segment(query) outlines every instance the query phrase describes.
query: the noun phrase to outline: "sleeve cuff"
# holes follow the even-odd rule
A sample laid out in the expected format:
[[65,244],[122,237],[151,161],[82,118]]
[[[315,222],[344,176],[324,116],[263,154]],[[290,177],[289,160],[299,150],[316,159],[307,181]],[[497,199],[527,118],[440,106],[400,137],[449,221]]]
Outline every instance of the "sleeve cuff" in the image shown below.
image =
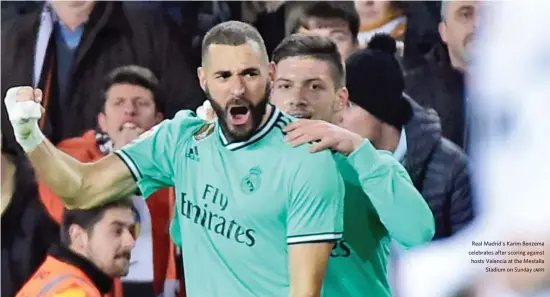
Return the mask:
[[331,232],[329,233],[309,234],[303,235],[287,236],[287,244],[303,244],[307,243],[326,242],[330,242],[339,240],[343,237],[341,232]]
[[365,169],[370,167],[377,162],[379,152],[376,149],[368,139],[365,139],[360,147],[351,153],[347,158],[349,163],[359,172],[365,172]]
[[142,176],[137,167],[135,163],[128,154],[127,154],[122,150],[118,150],[114,152],[119,158],[120,158],[130,171],[136,183],[142,178]]

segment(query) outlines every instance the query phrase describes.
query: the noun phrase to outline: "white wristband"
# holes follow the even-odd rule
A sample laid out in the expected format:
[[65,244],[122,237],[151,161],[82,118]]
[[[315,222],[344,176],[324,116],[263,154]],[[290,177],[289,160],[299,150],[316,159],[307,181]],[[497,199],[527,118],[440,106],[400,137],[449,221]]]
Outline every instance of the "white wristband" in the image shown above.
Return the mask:
[[15,134],[16,139],[25,152],[32,152],[39,145],[44,141],[45,137],[39,127],[37,120],[31,119],[25,122],[12,122]]

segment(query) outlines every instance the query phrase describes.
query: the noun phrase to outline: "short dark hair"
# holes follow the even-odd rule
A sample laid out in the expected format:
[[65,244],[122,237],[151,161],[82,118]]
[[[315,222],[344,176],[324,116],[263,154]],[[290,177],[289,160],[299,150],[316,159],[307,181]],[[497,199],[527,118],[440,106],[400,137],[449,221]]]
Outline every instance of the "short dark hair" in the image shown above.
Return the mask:
[[77,225],[86,230],[90,234],[92,233],[96,224],[103,219],[105,212],[110,209],[117,208],[130,208],[134,213],[138,213],[133,203],[130,198],[125,198],[90,209],[65,209],[63,215],[60,231],[60,238],[61,242],[64,246],[68,246],[71,244],[71,240],[69,232],[71,225]]
[[305,27],[309,18],[313,17],[329,19],[339,19],[348,23],[348,27],[354,41],[357,41],[357,37],[359,32],[360,22],[359,16],[352,1],[308,1],[306,2],[299,2],[295,3],[290,12],[285,25],[286,33],[287,36],[298,32],[301,27]]
[[206,59],[209,47],[213,44],[236,46],[242,45],[251,41],[258,43],[265,54],[266,60],[268,59],[267,52],[263,38],[256,28],[249,24],[238,21],[228,21],[219,24],[210,29],[203,38],[202,45],[201,56],[203,64]]
[[272,56],[272,61],[277,64],[284,59],[295,57],[308,57],[328,63],[331,69],[332,77],[337,88],[345,86],[346,77],[345,76],[345,71],[341,55],[335,43],[330,38],[311,34],[294,34],[285,38],[275,49]]
[[[112,86],[118,84],[128,84],[142,87],[151,91],[153,95],[153,98],[157,111],[164,111],[164,98],[162,94],[158,79],[150,69],[136,65],[127,65],[116,68],[106,75],[103,86],[102,93],[106,102],[107,97],[107,93]],[[103,112],[104,110],[104,104],[103,106]]]

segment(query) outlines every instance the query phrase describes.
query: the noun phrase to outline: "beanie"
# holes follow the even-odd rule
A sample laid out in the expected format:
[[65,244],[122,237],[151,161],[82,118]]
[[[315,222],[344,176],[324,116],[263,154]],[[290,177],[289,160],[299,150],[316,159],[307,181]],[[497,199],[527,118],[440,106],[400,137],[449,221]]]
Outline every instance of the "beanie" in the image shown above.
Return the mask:
[[382,121],[393,126],[399,130],[409,121],[412,116],[412,108],[409,102],[403,98],[403,93],[405,85],[404,76],[398,61],[395,57],[395,54],[397,49],[395,40],[389,35],[385,34],[376,34],[369,42],[366,49],[360,50],[352,54],[346,61],[346,86],[349,92],[350,101],[359,106]]

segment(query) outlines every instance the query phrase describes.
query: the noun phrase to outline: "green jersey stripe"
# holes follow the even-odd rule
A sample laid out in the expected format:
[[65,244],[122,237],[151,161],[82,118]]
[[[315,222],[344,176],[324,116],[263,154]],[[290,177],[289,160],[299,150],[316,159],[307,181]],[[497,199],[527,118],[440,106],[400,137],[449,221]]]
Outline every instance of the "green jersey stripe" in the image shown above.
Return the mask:
[[134,164],[136,164],[128,154],[127,154],[122,150],[118,150],[114,152],[125,164],[127,166],[136,182],[143,178],[143,176],[136,165]]
[[311,234],[307,235],[287,236],[287,243],[290,244],[304,243],[315,242],[334,241],[338,240],[342,238],[342,233],[338,233],[330,232],[332,233]]
[[280,110],[275,107],[273,107],[272,111],[268,120],[265,125],[254,134],[251,138],[246,141],[241,142],[229,143],[223,133],[219,124],[217,124],[218,128],[218,132],[222,143],[228,149],[233,151],[247,146],[252,144],[258,141],[268,134],[274,126],[274,125],[280,114]]

